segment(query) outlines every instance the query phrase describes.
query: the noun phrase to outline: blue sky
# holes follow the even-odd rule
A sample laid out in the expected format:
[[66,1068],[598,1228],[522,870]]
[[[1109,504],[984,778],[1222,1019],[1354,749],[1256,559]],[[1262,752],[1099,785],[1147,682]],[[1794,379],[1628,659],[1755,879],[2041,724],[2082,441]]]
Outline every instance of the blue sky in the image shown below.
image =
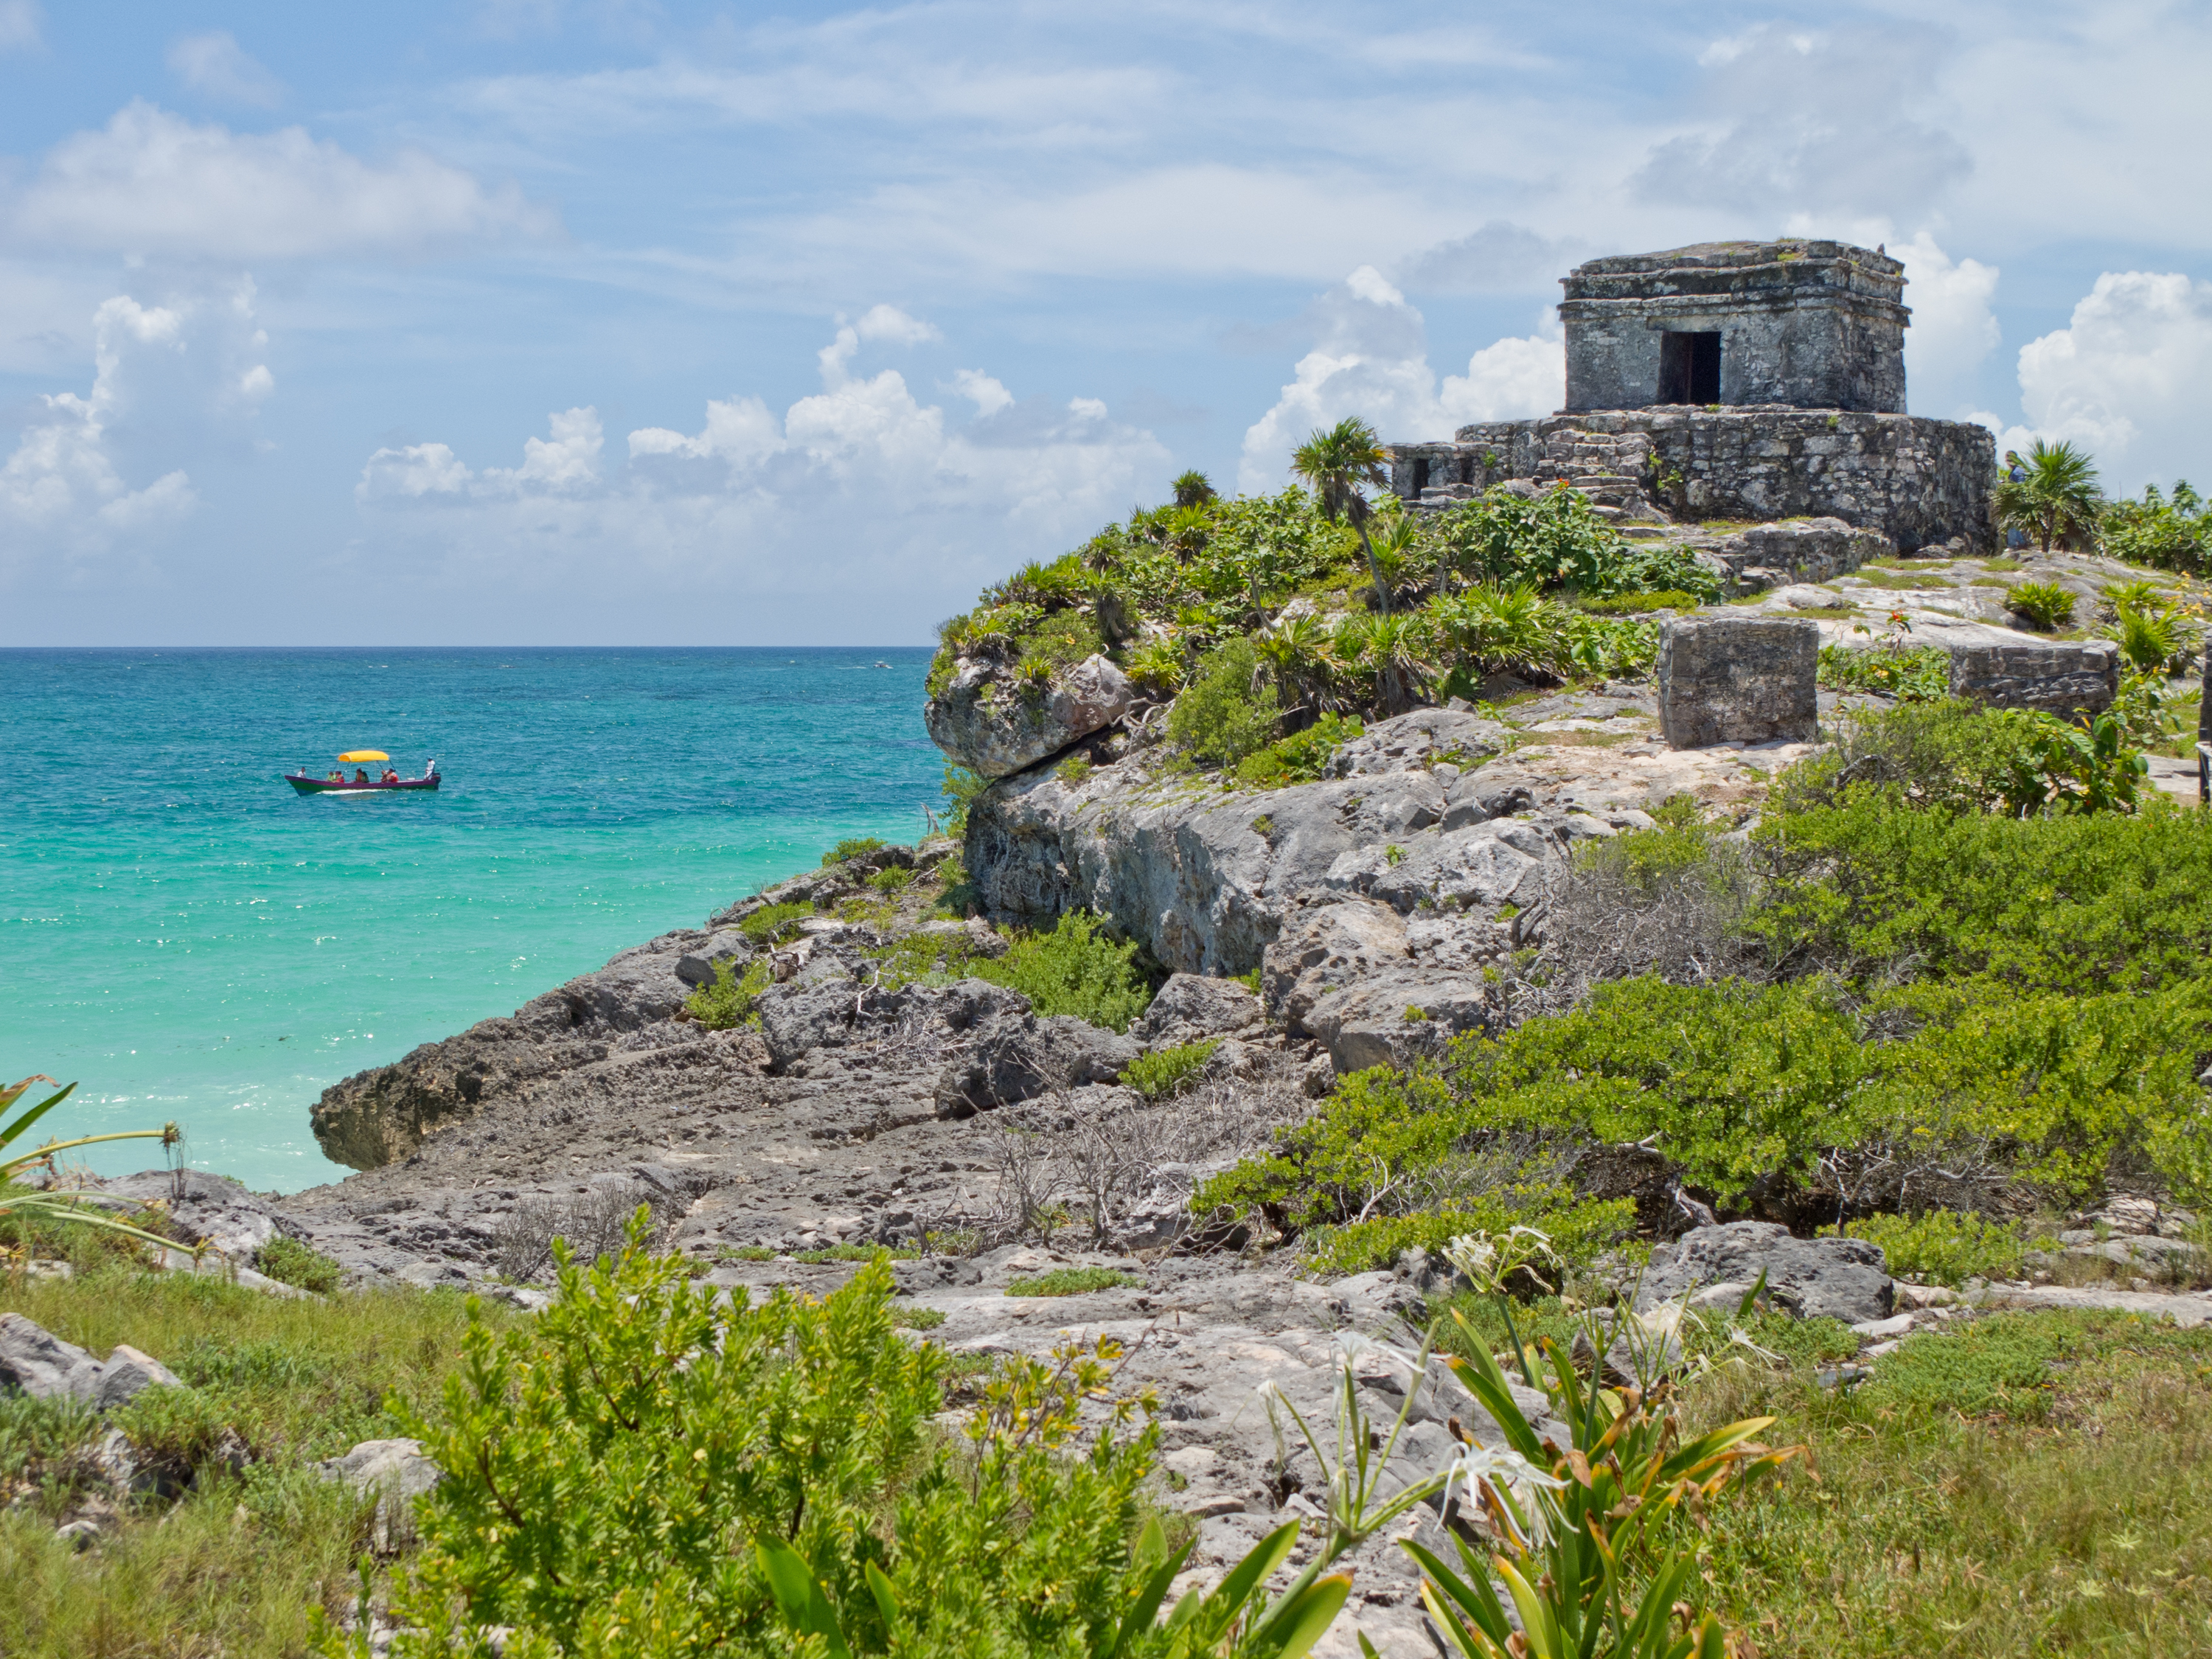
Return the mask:
[[356,8],[0,3],[0,643],[920,643],[982,582],[1164,494],[1187,465],[1247,489],[1279,487],[1288,448],[1314,425],[1358,412],[1401,439],[1557,406],[1556,277],[1579,258],[1721,237],[1814,234],[1885,244],[1908,261],[1912,409],[2086,442],[2118,488],[2206,470],[2212,327],[2207,185],[2212,14],[2201,5],[1874,7],[1358,5],[723,7],[527,0]]

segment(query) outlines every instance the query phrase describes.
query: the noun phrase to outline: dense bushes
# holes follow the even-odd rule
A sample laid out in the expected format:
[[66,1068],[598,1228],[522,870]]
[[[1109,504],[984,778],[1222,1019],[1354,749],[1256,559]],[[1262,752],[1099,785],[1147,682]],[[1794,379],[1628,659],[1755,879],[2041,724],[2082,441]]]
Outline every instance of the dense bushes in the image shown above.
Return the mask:
[[1121,1032],[1150,1005],[1152,984],[1136,963],[1138,947],[1134,942],[1117,943],[1108,937],[1098,917],[1076,911],[1062,916],[1051,933],[1018,934],[1005,955],[994,959],[977,957],[968,964],[967,972],[1023,994],[1039,1016],[1069,1015]]
[[[1264,1213],[1334,1267],[1446,1231],[1470,1198],[1565,1213],[1577,1159],[1607,1146],[1656,1151],[1673,1180],[1734,1212],[1834,1222],[1879,1211],[1972,1208],[2022,1188],[2073,1202],[2123,1176],[2198,1204],[2212,1197],[2212,1115],[2199,1079],[2212,1051],[2212,825],[2162,801],[2142,811],[2006,813],[2025,737],[2052,723],[1947,703],[1899,706],[1782,779],[1747,846],[1669,809],[1662,825],[1588,848],[1547,922],[1553,939],[1515,995],[1528,1018],[1495,1038],[1462,1037],[1443,1060],[1407,1075],[1379,1071],[1348,1078],[1315,1117],[1210,1185],[1200,1200]],[[1992,1241],[1898,1234],[1901,1254],[1941,1264]],[[1485,1160],[1537,1170],[1522,1193],[1481,1170]],[[1375,1249],[1322,1252],[1333,1227],[1375,1241]]]
[[[979,1408],[964,1452],[933,1430],[943,1401],[940,1353],[895,1334],[889,1269],[874,1264],[819,1303],[779,1292],[757,1308],[688,1282],[684,1263],[631,1250],[588,1270],[563,1261],[561,1297],[529,1328],[501,1336],[473,1321],[465,1338],[465,1364],[436,1412],[398,1413],[448,1474],[420,1510],[423,1550],[398,1584],[398,1655],[491,1653],[486,1627],[507,1626],[507,1654],[539,1656],[584,1647],[603,1655],[1093,1651],[1109,1638],[1152,1563],[1136,1560],[1139,1486],[1151,1468],[1157,1434],[1079,1431],[1073,1406],[1102,1377],[1095,1363],[1059,1379],[1016,1362],[1002,1410]],[[325,1650],[367,1653],[367,1632]]]
[[2147,486],[2139,501],[2123,498],[2106,506],[2100,530],[2103,551],[2130,563],[2199,576],[2212,568],[2212,510],[2185,481],[2177,482],[2169,497],[2154,486]]
[[1355,533],[1296,488],[1268,498],[1205,499],[1136,514],[1058,561],[1030,565],[985,592],[976,610],[943,623],[928,689],[941,693],[962,657],[991,662],[1015,696],[1041,695],[1059,672],[1094,650],[1114,653],[1133,680],[1160,695],[1181,694],[1173,736],[1195,758],[1231,766],[1324,714],[1401,712],[1425,690],[1476,691],[1484,675],[1501,669],[1538,678],[1630,673],[1650,666],[1657,639],[1653,623],[1596,613],[1710,602],[1720,594],[1718,573],[1679,546],[1631,544],[1613,531],[1579,492],[1562,488],[1529,497],[1501,491],[1434,514],[1409,515],[1391,498],[1366,517],[1382,586],[1376,588]]

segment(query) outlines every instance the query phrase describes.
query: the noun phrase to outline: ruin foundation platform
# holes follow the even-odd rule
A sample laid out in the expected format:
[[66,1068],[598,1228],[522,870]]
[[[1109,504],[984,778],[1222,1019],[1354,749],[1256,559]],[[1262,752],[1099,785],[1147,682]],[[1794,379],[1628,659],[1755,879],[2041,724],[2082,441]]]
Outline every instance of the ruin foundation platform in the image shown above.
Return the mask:
[[1887,537],[1901,552],[1947,544],[1961,554],[1995,548],[1988,500],[1996,460],[1994,435],[1983,426],[1902,415],[1766,406],[1711,409],[1674,406],[1554,416],[1462,427],[1450,442],[1391,445],[1391,489],[1410,506],[1443,507],[1510,479],[1566,483],[1636,517],[1750,520],[1829,516]]

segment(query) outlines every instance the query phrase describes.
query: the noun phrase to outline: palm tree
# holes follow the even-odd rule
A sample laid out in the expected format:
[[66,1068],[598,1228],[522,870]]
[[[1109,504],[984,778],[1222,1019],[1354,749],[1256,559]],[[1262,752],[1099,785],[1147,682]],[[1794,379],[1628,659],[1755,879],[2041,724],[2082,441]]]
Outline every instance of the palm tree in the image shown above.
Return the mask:
[[1361,485],[1380,486],[1388,482],[1383,466],[1388,459],[1373,428],[1363,420],[1348,416],[1328,430],[1314,432],[1292,457],[1292,471],[1313,489],[1323,515],[1332,523],[1343,517],[1357,533],[1373,578],[1378,612],[1389,613],[1389,596],[1364,526],[1371,510],[1359,491]]
[[1201,507],[1216,500],[1216,493],[1205,472],[1194,469],[1186,471],[1173,481],[1174,504],[1179,507]]
[[1384,616],[1373,618],[1365,631],[1364,660],[1376,676],[1377,698],[1385,714],[1395,714],[1413,707],[1419,693],[1432,678],[1432,672],[1422,653],[1422,633],[1416,617]]
[[2050,446],[2039,439],[2033,444],[2025,465],[2026,478],[2001,480],[1993,493],[1992,503],[2002,527],[2024,529],[2037,538],[2040,550],[2047,554],[2055,544],[2080,543],[2091,536],[2097,524],[2103,498],[2093,459],[2068,441]]
[[1328,631],[1317,615],[1309,611],[1281,617],[1254,635],[1255,645],[1276,684],[1279,702],[1287,714],[1307,710],[1318,714],[1335,706],[1329,683],[1336,663]]

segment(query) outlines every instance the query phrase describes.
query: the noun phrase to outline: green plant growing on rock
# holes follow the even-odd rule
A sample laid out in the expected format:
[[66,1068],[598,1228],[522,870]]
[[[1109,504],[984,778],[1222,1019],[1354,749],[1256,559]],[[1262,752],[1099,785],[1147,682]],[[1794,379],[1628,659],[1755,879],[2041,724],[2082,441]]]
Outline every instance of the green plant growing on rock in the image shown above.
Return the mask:
[[739,921],[738,925],[740,933],[755,945],[764,946],[780,943],[797,931],[797,923],[814,915],[814,906],[805,902],[787,902],[766,906]]
[[339,1263],[296,1239],[279,1234],[258,1248],[254,1255],[253,1267],[268,1278],[313,1292],[325,1295],[337,1291],[343,1279]]
[[1913,647],[1883,646],[1856,649],[1837,645],[1822,646],[1818,657],[1818,684],[1824,690],[1877,693],[1905,700],[1925,702],[1947,697],[1949,690],[1949,656],[1942,647]]
[[1249,787],[1271,789],[1323,778],[1329,761],[1338,749],[1363,733],[1362,722],[1325,713],[1309,728],[1277,740],[1242,760],[1236,769],[1237,781]]
[[2128,563],[2200,576],[2212,568],[2212,511],[2186,481],[2176,481],[2169,498],[2154,485],[2147,485],[2139,501],[2124,497],[2104,507],[2099,536],[2105,552]]
[[2143,753],[2129,746],[2127,730],[2115,714],[2103,714],[2090,721],[2086,730],[2052,720],[2041,722],[2019,755],[2007,801],[2017,814],[2133,812],[2149,765]]
[[1091,1267],[1056,1269],[1041,1275],[1015,1278],[1007,1284],[1006,1296],[1027,1297],[1054,1297],[1142,1285],[1142,1277],[1116,1269]]
[[822,857],[822,867],[831,867],[883,848],[888,843],[878,836],[842,839]]
[[2007,606],[2039,630],[2048,631],[2072,623],[2076,597],[2069,590],[2055,583],[2026,582],[2014,585],[2007,593]]
[[1206,656],[1199,677],[1177,698],[1169,715],[1167,729],[1170,740],[1199,760],[1213,762],[1230,768],[1266,746],[1272,738],[1279,712],[1274,687],[1262,680],[1257,651],[1250,640],[1238,636]]
[[1174,1097],[1200,1081],[1219,1042],[1212,1039],[1166,1048],[1141,1056],[1131,1063],[1121,1079],[1149,1101],[1157,1102]]
[[968,967],[970,974],[1021,993],[1040,1016],[1070,1015],[1116,1031],[1124,1031],[1151,1002],[1152,986],[1135,963],[1138,947],[1134,942],[1117,943],[1107,936],[1101,919],[1085,912],[1071,912],[1060,917],[1051,933],[1017,934],[1005,954],[994,959],[976,958]]
[[709,1030],[736,1030],[757,1022],[758,997],[774,983],[768,962],[756,957],[739,976],[732,960],[724,958],[713,963],[713,980],[694,990],[684,1006],[690,1018]]

